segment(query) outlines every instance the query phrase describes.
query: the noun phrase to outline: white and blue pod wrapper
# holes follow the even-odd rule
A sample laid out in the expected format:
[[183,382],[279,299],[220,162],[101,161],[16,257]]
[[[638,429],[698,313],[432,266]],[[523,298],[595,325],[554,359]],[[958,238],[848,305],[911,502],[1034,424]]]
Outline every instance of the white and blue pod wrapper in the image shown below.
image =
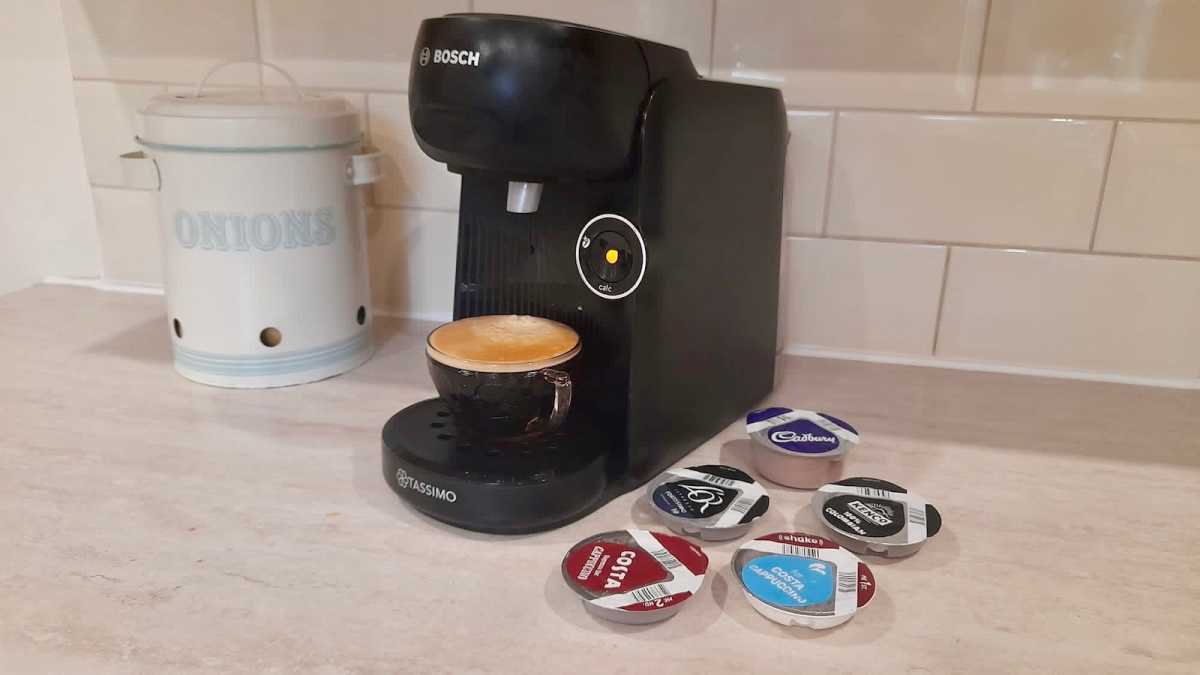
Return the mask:
[[703,465],[670,469],[651,481],[646,492],[646,499],[658,519],[678,533],[699,537],[704,540],[725,540],[740,537],[749,530],[753,522],[764,514],[769,506],[770,500],[764,488],[748,474],[733,467],[722,465]]
[[935,507],[923,498],[894,483],[875,478],[856,477],[821,486],[811,499],[811,508],[818,519],[827,530],[830,537],[845,547],[860,554],[872,553],[890,557],[902,557],[911,555],[940,530],[942,523],[941,515]]
[[856,429],[846,422],[825,413],[781,407],[773,407],[749,412],[746,417],[746,428],[754,446],[753,458],[756,469],[765,477],[774,482],[791,487],[811,489],[840,478],[842,464],[850,447],[858,443],[860,438]]
[[756,611],[773,622],[819,629],[831,628],[847,621],[872,600],[876,589],[874,576],[870,569],[851,552],[828,539],[800,532],[776,532],[745,543],[736,551],[733,560],[733,571],[743,589],[745,596]]

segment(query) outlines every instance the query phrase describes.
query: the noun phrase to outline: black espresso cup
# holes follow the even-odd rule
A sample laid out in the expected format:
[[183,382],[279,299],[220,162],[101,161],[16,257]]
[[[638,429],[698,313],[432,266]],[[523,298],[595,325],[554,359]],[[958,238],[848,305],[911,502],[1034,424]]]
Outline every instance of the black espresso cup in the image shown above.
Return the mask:
[[566,418],[571,406],[573,389],[572,377],[581,348],[578,335],[566,325],[543,318],[518,315],[500,315],[467,318],[439,326],[427,338],[427,361],[433,383],[453,415],[460,431],[486,438],[501,439],[532,437],[558,428]]

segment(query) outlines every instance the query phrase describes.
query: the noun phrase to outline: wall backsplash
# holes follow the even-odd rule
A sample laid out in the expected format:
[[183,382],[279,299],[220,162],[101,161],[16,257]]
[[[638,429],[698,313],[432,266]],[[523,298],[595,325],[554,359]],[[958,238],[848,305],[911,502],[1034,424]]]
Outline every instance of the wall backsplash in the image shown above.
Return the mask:
[[[308,87],[344,96],[362,110],[369,139],[392,158],[391,176],[374,190],[370,225],[372,286],[379,306],[423,319],[449,316],[459,178],[420,153],[409,129],[405,91],[411,47],[420,19],[460,10],[555,16],[687,47],[703,75],[779,87],[786,95],[791,133],[785,211],[783,341],[788,351],[982,367],[1042,368],[1111,375],[1178,385],[1200,384],[1200,95],[1200,2],[1185,0],[617,0],[603,2],[535,0],[62,0],[85,154],[97,216],[104,275],[108,281],[161,282],[154,192],[125,183],[116,155],[132,148],[136,109],[152,95],[191,83],[216,60],[259,57],[283,66]],[[263,74],[252,64],[222,72],[221,85],[255,86]]]

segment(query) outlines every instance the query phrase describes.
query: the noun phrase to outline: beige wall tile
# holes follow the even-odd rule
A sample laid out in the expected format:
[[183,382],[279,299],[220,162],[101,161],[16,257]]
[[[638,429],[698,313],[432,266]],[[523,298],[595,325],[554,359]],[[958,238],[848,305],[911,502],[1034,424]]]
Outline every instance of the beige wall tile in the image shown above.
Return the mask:
[[1200,370],[1200,263],[1194,262],[1091,255],[955,248],[952,252],[937,350],[937,356],[989,362],[1161,377],[1196,377]]
[[106,82],[78,81],[73,84],[88,175],[92,184],[152,189],[155,185],[128,185],[121,165],[120,154],[139,149],[134,140],[141,126],[136,112],[151,98],[166,91],[162,85],[137,85]]
[[1200,256],[1200,157],[1200,125],[1160,123],[1121,122],[1118,127],[1095,244],[1097,250],[1177,256]]
[[1186,0],[992,0],[978,102],[979,110],[1151,117],[1200,118],[1200,2]]
[[400,94],[369,94],[368,99],[371,142],[387,155],[386,178],[375,186],[375,203],[381,205],[452,209],[459,208],[460,175],[449,172],[444,164],[439,163],[428,157],[418,146],[411,128],[407,96]]
[[[207,0],[200,2],[189,0],[61,0],[73,74],[78,78],[100,78],[192,82],[200,78],[208,67],[222,60],[255,58],[256,44],[252,6],[248,0]],[[258,82],[258,69],[256,65],[244,64],[225,68],[212,78],[214,83],[251,84]]]
[[[324,0],[257,0],[263,58],[282,67],[305,86],[337,87],[407,91],[409,69],[418,27],[423,19],[468,10],[468,0],[341,0],[335,3]],[[268,69],[265,74],[269,82],[276,83],[283,81]]]
[[713,62],[713,76],[781,88],[790,105],[848,106],[950,110],[968,110],[972,106],[987,0],[908,0],[904,2],[882,2],[875,0],[776,0],[752,2],[741,0],[717,0]]
[[148,191],[104,188],[96,187],[93,192],[104,279],[116,281],[151,283],[162,283],[162,253],[158,217],[157,193]]
[[786,184],[783,209],[784,227],[785,232],[796,234],[820,234],[822,225],[828,181],[829,157],[831,152],[834,112],[821,112],[790,111],[787,116],[790,136],[788,144],[785,174]]
[[929,356],[932,349],[946,250],[941,246],[793,238],[785,240],[787,248],[786,311],[788,346],[816,346],[834,349]]
[[853,112],[840,114],[835,151],[828,233],[837,235],[1081,249],[1089,246],[1112,125],[1109,121],[954,116],[950,115]]
[[370,273],[373,301],[378,308],[417,318],[433,320],[448,320],[452,313],[458,214],[451,212],[438,212],[407,209],[376,209],[371,212],[368,229]]
[[599,2],[580,0],[475,0],[475,11],[526,15],[564,20],[628,34],[687,49],[699,73],[708,75],[712,13],[712,0],[606,0]]

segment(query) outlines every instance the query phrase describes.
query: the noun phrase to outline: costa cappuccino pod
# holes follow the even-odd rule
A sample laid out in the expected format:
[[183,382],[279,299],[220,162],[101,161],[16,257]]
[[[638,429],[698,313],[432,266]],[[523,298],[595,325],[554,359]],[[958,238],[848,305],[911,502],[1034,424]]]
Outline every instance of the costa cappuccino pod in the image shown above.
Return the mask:
[[810,503],[818,519],[828,530],[830,536],[844,547],[861,554],[873,553],[889,557],[902,557],[911,555],[921,548],[927,538],[936,535],[942,524],[940,513],[923,498],[894,483],[875,478],[856,477],[824,485],[817,490]]
[[773,407],[749,412],[746,417],[746,431],[754,443],[753,459],[756,469],[769,480],[790,487],[811,489],[841,477],[843,461],[850,447],[859,442],[859,435],[852,425],[825,413],[781,407]]
[[604,619],[627,624],[647,624],[667,619],[680,611],[684,603],[700,589],[708,566],[708,558],[700,548],[682,538],[667,534],[632,529],[601,533],[585,539],[572,547],[562,561],[561,571],[566,584],[580,596],[587,611]]
[[765,489],[747,473],[733,467],[722,465],[702,465],[685,468],[676,468],[666,471],[650,483],[647,489],[646,498],[658,518],[674,531],[706,540],[725,540],[740,537],[748,531],[754,521],[766,512],[770,501]]
[[829,539],[800,532],[777,532],[744,543],[736,552],[733,559],[733,568],[747,599],[755,610],[770,620],[783,625],[805,626],[814,629],[828,629],[846,622],[873,599],[876,588],[872,571],[852,553]]

